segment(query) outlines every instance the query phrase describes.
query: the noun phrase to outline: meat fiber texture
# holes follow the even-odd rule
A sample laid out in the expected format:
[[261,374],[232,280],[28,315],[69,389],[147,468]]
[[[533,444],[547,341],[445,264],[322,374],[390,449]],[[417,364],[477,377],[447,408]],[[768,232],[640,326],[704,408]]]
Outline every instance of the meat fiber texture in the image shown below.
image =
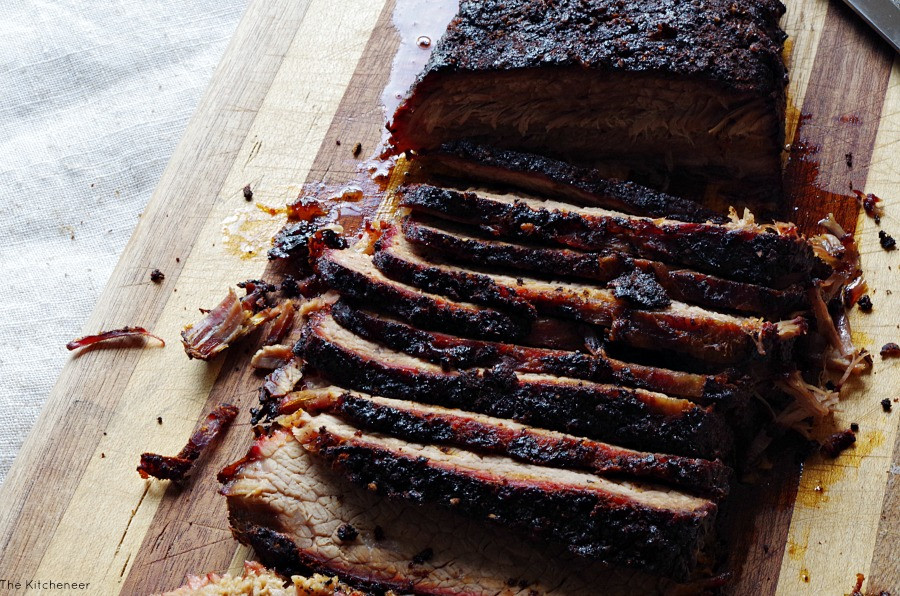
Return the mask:
[[684,171],[727,181],[742,180],[745,192],[759,190],[747,182],[760,183],[770,197],[779,194],[779,158],[783,146],[786,72],[781,56],[784,35],[776,23],[785,9],[779,1],[735,2],[728,0],[685,2],[678,0],[565,0],[550,4],[537,0],[462,1],[460,8],[389,127],[399,150],[429,151],[453,140],[464,139],[552,155],[579,162],[611,161],[663,171]]

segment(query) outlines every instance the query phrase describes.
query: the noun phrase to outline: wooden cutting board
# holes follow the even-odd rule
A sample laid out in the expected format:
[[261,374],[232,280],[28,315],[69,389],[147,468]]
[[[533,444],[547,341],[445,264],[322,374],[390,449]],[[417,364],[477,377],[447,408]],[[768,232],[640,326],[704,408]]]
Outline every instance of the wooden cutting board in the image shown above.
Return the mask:
[[[189,573],[237,569],[249,552],[232,539],[213,472],[243,454],[249,443],[249,414],[260,380],[245,365],[252,346],[241,346],[210,364],[187,360],[179,344],[180,328],[198,317],[197,307],[213,307],[235,281],[272,274],[264,250],[283,217],[267,215],[243,199],[241,188],[251,183],[257,201],[277,208],[296,196],[305,182],[343,183],[356,177],[355,143],[369,156],[381,137],[380,97],[401,37],[392,25],[393,0],[253,0],[84,331],[139,324],[166,338],[167,347],[93,349],[72,355],[0,493],[0,579],[24,583],[30,580],[90,583],[85,593],[145,594],[178,586]],[[814,221],[834,209],[859,240],[875,310],[870,314],[852,313],[856,341],[873,351],[900,337],[900,290],[900,251],[884,252],[878,244],[876,223],[858,212],[850,187],[884,198],[883,229],[900,237],[900,70],[896,57],[838,1],[792,0],[783,23],[791,37],[785,53],[791,69],[789,138],[807,147],[787,166],[800,221]],[[803,467],[790,457],[754,486],[739,488],[737,540],[732,544],[735,579],[730,589],[735,594],[849,594],[858,572],[866,575],[865,593],[900,592],[900,467],[900,404],[885,414],[878,402],[900,396],[900,361],[875,358],[874,373],[854,382],[837,416],[837,426],[860,424],[858,444],[831,463],[814,456]],[[205,413],[223,400],[243,407],[238,421],[186,489],[140,479],[135,471],[140,452],[176,453]],[[366,203],[344,222],[350,232],[375,206]],[[148,274],[155,267],[166,273],[163,284],[151,284]]]

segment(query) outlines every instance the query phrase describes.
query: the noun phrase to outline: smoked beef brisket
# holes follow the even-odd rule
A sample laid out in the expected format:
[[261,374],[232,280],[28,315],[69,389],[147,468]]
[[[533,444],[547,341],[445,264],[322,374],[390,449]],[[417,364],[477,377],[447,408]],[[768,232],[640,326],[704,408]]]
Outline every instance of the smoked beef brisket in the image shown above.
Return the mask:
[[689,401],[649,391],[548,375],[516,372],[502,365],[489,369],[446,370],[437,365],[389,349],[355,335],[339,325],[326,311],[314,314],[295,348],[295,352],[324,377],[341,386],[369,393],[472,411],[644,450],[700,457],[724,457],[731,452],[733,437],[722,416],[711,407],[704,407]]
[[[232,529],[239,541],[251,546],[262,562],[286,575],[314,572],[340,576],[342,580],[379,594],[390,588],[400,593],[493,596],[497,594],[540,594],[595,595],[599,586],[611,596],[641,593],[656,593],[673,588],[672,582],[629,569],[599,565],[592,560],[570,554],[556,545],[523,540],[508,529],[481,519],[473,520],[433,505],[395,501],[353,486],[300,445],[288,429],[279,428],[255,441],[246,458],[229,467],[222,475]],[[668,533],[680,527],[687,531],[674,538],[679,543],[653,541],[653,567],[678,575],[698,566],[701,533],[711,522],[716,510],[711,502],[653,490],[662,499],[652,516],[663,516]],[[622,548],[618,561],[629,558],[638,567],[651,552],[638,544],[631,546],[623,533],[615,548]],[[349,522],[357,533],[353,540],[342,541],[337,530]],[[635,531],[648,530],[651,516],[635,525]],[[667,554],[657,557],[661,548]]]
[[720,499],[728,493],[731,472],[720,460],[709,460],[637,451],[471,412],[347,391],[336,387],[327,387],[291,393],[281,404],[280,411],[289,415],[300,409],[312,414],[325,412],[368,432],[375,432],[429,445],[448,445],[483,453],[507,456],[525,462],[544,466],[587,471],[601,476],[633,479],[672,485],[686,492]]
[[677,0],[565,0],[549,3],[538,0],[462,0],[458,14],[436,46],[427,65],[388,125],[398,150],[431,151],[451,141],[464,140],[551,155],[576,163],[616,162],[638,170],[690,172],[733,183],[744,192],[761,190],[773,196],[780,192],[780,154],[783,146],[786,72],[781,56],[785,36],[776,23],[786,9],[778,0],[735,3],[730,0],[685,1]]
[[720,224],[683,222],[634,216],[595,207],[579,207],[571,204],[514,195],[500,195],[483,192],[463,192],[427,185],[414,185],[401,189],[401,205],[415,212],[438,216],[457,222],[478,226],[497,235],[588,251],[613,251],[683,266],[714,275],[781,288],[797,283],[809,286],[814,279],[824,279],[830,275],[832,269],[814,255],[812,247],[791,224],[762,225],[743,222]]
[[355,307],[343,299],[332,307],[332,315],[339,324],[357,335],[374,342],[379,342],[394,350],[429,361],[446,369],[491,368],[502,365],[516,371],[569,377],[644,389],[690,400],[705,405],[715,404],[725,410],[744,407],[749,397],[749,391],[743,378],[724,372],[714,375],[700,374],[621,361],[608,356],[602,351],[591,353],[584,351],[571,351],[523,346],[512,344],[469,339],[418,329],[394,318]]
[[448,221],[422,216],[407,216],[402,219],[402,231],[407,240],[425,247],[455,262],[483,267],[495,267],[552,276],[590,280],[607,283],[634,269],[653,275],[672,299],[708,307],[722,311],[736,311],[762,314],[774,320],[808,307],[806,292],[803,286],[796,284],[781,290],[707,274],[673,265],[611,251],[583,251],[523,242],[510,242],[494,238],[472,226],[462,226]]
[[578,555],[604,562],[639,566],[654,572],[683,579],[690,577],[699,551],[704,546],[716,514],[716,505],[708,500],[656,487],[609,479],[595,475],[516,462],[504,456],[481,455],[462,449],[441,448],[404,441],[374,433],[360,434],[355,427],[327,414],[310,415],[303,412],[293,418],[293,433],[302,445],[352,482],[389,497],[419,504],[434,503],[470,517],[510,527],[541,541],[559,544]]
[[416,157],[415,164],[425,169],[428,176],[435,176],[468,186],[475,182],[495,187],[516,189],[547,198],[570,201],[575,204],[608,208],[631,214],[668,218],[681,221],[700,223],[707,221],[725,223],[727,217],[690,200],[644,187],[634,182],[605,178],[596,170],[535,154],[514,151],[463,141],[455,141],[446,144],[435,150]]

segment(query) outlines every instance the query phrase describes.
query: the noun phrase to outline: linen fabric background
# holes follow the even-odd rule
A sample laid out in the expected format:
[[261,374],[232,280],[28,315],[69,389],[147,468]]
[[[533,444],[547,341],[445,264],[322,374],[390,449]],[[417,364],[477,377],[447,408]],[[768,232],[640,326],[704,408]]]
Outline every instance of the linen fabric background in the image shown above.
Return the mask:
[[0,303],[0,480],[2,482],[68,357],[64,344],[79,335],[215,68],[245,8],[246,0],[4,0],[0,5],[0,271],[3,282]]

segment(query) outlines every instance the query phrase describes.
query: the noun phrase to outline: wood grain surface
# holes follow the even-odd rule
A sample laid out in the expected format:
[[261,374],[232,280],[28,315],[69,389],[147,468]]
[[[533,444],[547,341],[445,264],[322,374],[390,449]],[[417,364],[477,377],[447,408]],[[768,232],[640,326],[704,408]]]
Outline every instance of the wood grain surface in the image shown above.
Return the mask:
[[[188,361],[179,345],[180,328],[198,318],[197,307],[212,307],[236,281],[278,273],[265,257],[266,242],[284,221],[245,202],[240,189],[251,183],[257,202],[279,208],[309,182],[343,183],[355,179],[359,165],[352,148],[360,142],[365,157],[379,144],[384,119],[379,101],[401,38],[392,25],[393,0],[254,0],[249,7],[205,95],[84,331],[139,324],[164,337],[168,347],[88,349],[70,359],[0,493],[0,578],[16,581],[41,580],[90,582],[90,594],[149,594],[180,585],[188,573],[235,569],[251,553],[232,539],[213,472],[243,454],[249,443],[249,412],[261,380],[246,364],[252,341],[210,363]],[[855,341],[875,352],[887,341],[900,341],[899,286],[900,251],[886,252],[878,245],[877,224],[860,213],[850,188],[878,194],[886,206],[881,228],[900,238],[900,70],[896,56],[837,1],[790,1],[783,25],[791,37],[785,51],[791,73],[788,141],[816,148],[811,154],[789,154],[786,177],[795,217],[810,227],[828,211],[834,211],[845,226],[856,231],[875,308],[871,314],[852,313]],[[835,428],[859,423],[859,443],[835,461],[786,457],[754,486],[742,486],[732,515],[734,594],[848,594],[858,573],[865,573],[864,593],[900,592],[900,496],[900,403],[891,414],[881,411],[880,399],[900,397],[900,361],[875,358],[874,372],[855,383],[836,415]],[[142,451],[177,452],[205,413],[222,400],[241,405],[242,414],[190,484],[180,490],[163,482],[141,480],[134,470]],[[368,202],[346,213],[345,228],[352,233],[377,205]],[[148,271],[158,267],[167,275],[162,284],[150,284]]]

